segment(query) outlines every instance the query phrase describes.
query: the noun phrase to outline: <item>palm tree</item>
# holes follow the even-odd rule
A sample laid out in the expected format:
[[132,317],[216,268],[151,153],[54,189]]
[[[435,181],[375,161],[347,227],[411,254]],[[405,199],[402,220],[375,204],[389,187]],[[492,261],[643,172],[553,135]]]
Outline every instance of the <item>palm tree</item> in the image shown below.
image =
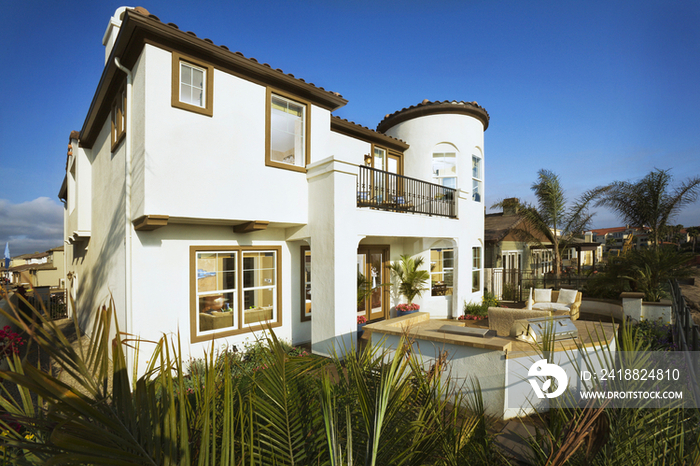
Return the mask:
[[399,281],[399,293],[407,298],[408,302],[412,303],[414,298],[420,295],[428,289],[426,285],[430,277],[429,272],[425,270],[418,270],[423,263],[423,257],[413,258],[409,255],[402,255],[400,261],[396,262],[391,265],[391,270],[397,277]]
[[[523,241],[542,245],[547,242],[551,244],[554,252],[555,273],[558,278],[561,273],[561,252],[570,246],[574,238],[589,228],[593,213],[588,212],[588,206],[609,188],[601,187],[586,192],[569,207],[567,207],[567,200],[557,174],[542,168],[538,173],[538,181],[531,186],[537,200],[537,206],[517,200],[516,208],[518,213],[524,220],[512,231]],[[505,201],[501,201],[492,207],[503,207]]]
[[595,205],[607,207],[616,212],[623,222],[641,230],[645,226],[650,228],[650,238],[654,249],[658,249],[659,241],[664,228],[684,207],[696,201],[700,190],[700,177],[689,178],[671,190],[672,177],[668,170],[662,170],[656,169],[637,182],[615,182],[608,186],[604,196]]

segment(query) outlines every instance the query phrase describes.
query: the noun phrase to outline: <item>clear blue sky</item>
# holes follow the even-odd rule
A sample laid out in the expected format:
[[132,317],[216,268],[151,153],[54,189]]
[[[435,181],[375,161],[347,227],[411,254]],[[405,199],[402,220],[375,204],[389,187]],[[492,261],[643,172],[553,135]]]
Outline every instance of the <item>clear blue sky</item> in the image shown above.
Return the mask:
[[[343,95],[350,103],[335,114],[373,129],[384,115],[427,99],[476,101],[490,112],[491,124],[485,135],[486,206],[509,196],[532,200],[530,188],[538,170],[545,167],[559,174],[571,199],[590,188],[617,180],[637,180],[655,168],[671,169],[676,181],[700,174],[700,2],[533,1],[399,1],[191,2],[158,0],[128,5],[144,7],[164,21],[196,34]],[[0,55],[7,67],[1,79],[3,100],[0,112],[0,245],[9,240],[12,254],[44,250],[62,244],[62,206],[56,197],[63,178],[69,132],[81,128],[105,61],[101,41],[109,19],[121,2],[105,1],[39,2],[30,0],[3,4]],[[675,223],[700,225],[700,204],[684,210]],[[622,224],[610,212],[601,212],[594,219],[595,228]]]

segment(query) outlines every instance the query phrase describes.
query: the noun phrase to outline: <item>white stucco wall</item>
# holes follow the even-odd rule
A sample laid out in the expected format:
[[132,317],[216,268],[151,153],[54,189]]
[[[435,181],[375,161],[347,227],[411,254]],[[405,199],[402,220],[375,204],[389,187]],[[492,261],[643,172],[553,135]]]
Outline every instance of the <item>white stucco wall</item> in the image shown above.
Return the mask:
[[[87,202],[92,213],[89,229],[91,234],[89,241],[81,241],[68,245],[67,271],[78,276],[71,281],[77,282],[76,305],[79,320],[84,330],[91,332],[95,311],[103,304],[108,304],[112,299],[120,325],[126,325],[124,246],[125,229],[124,190],[124,143],[113,153],[111,152],[110,121],[106,120],[92,148],[84,150],[85,158],[91,163],[78,175],[77,184],[81,184],[80,176],[87,174],[94,182],[89,193],[78,193],[83,202]],[[78,204],[75,213],[84,205]],[[72,233],[68,227],[67,234]],[[67,286],[72,282],[68,279]]]
[[[171,106],[171,78],[172,58],[170,52],[146,44],[142,55],[146,62],[145,92],[148,97],[145,104],[143,179],[144,185],[142,199],[135,200],[138,207],[135,216],[150,214],[189,218],[258,220],[268,220],[285,223],[306,224],[308,217],[306,174],[288,170],[265,166],[265,128],[266,88],[219,70],[214,69],[214,100],[212,117],[199,114]],[[311,161],[319,160],[327,156],[329,141],[330,112],[312,105],[310,114],[311,130]]]
[[[298,262],[291,257],[299,255],[298,243],[286,243],[284,229],[273,229],[245,234],[234,234],[229,226],[169,225],[168,227],[153,231],[136,232],[133,244],[133,321],[130,331],[143,340],[157,341],[164,334],[177,338],[178,332],[183,347],[191,357],[203,357],[211,348],[211,341],[192,343],[190,337],[191,296],[190,295],[190,246],[219,246],[223,248],[247,245],[263,247],[281,246],[281,280],[276,290],[281,297],[282,326],[274,329],[276,335],[281,339],[293,342],[293,327],[301,327],[299,307],[299,279]],[[249,333],[215,339],[214,348],[219,349],[226,345],[238,345],[255,340],[256,335],[261,336],[263,332]],[[144,343],[139,365],[143,365],[153,347]],[[300,340],[305,335],[296,335]]]
[[[451,379],[452,387],[466,395],[473,392],[473,380],[478,381],[486,414],[501,419],[507,419],[547,411],[550,407],[550,399],[538,399],[528,379],[528,371],[533,364],[542,358],[542,354],[534,351],[526,352],[510,352],[507,357],[504,351],[491,350],[444,342],[436,342],[417,338],[412,343],[412,351],[421,359],[423,367],[427,370],[432,367],[443,352],[447,352],[447,367],[441,376]],[[568,391],[553,401],[567,405],[580,402],[579,390],[584,386],[580,376],[580,370],[600,369],[603,363],[595,353],[601,351],[600,346],[592,346],[585,349],[585,356],[577,349],[554,352],[552,362],[560,366],[566,372],[568,379]],[[372,343],[381,342],[383,348],[388,349],[387,360],[391,359],[400,341],[400,337],[381,333],[372,333]],[[607,349],[601,350],[609,357],[614,356],[616,345],[614,338],[610,343],[610,354]]]
[[[452,304],[454,313],[460,314],[464,301],[479,302],[483,294],[484,244],[484,206],[486,179],[486,158],[484,152],[484,131],[483,124],[475,118],[460,114],[439,114],[415,118],[398,124],[386,131],[388,135],[407,141],[410,146],[404,155],[404,174],[408,176],[432,182],[432,154],[437,145],[448,143],[457,150],[458,196],[457,211],[458,221],[447,219],[439,219],[441,225],[436,225],[433,218],[424,218],[420,221],[433,233],[417,233],[424,236],[436,236],[435,231],[439,231],[442,238],[454,238],[458,249],[455,267],[456,294]],[[472,201],[472,154],[481,158],[482,166],[482,183],[481,202]],[[472,247],[481,247],[482,257],[479,292],[472,292]]]
[[[84,313],[113,297],[122,329],[142,338],[157,340],[162,333],[180,333],[192,356],[202,355],[209,345],[189,343],[190,291],[189,246],[281,245],[282,280],[278,290],[282,297],[282,327],[275,330],[280,337],[298,342],[311,340],[317,352],[326,353],[331,344],[350,344],[356,336],[356,255],[358,244],[389,244],[393,262],[403,254],[424,255],[429,269],[429,248],[447,244],[455,248],[455,295],[432,298],[428,290],[419,302],[434,318],[459,314],[463,301],[480,300],[481,291],[471,293],[471,247],[483,247],[484,204],[471,201],[471,154],[483,155],[483,126],[477,119],[463,115],[437,115],[406,121],[388,133],[411,144],[404,157],[404,174],[431,182],[432,148],[447,141],[458,149],[459,190],[457,204],[458,219],[361,209],[355,205],[358,168],[372,144],[330,131],[330,111],[310,105],[311,163],[306,173],[265,166],[266,87],[215,69],[213,73],[213,116],[206,116],[171,106],[172,53],[147,43],[133,68],[133,94],[127,108],[133,125],[126,130],[132,153],[132,172],[130,221],[144,215],[167,215],[171,219],[166,227],[150,232],[132,232],[131,279],[126,272],[125,142],[112,154],[110,146],[110,122],[107,118],[92,148],[75,152],[86,160],[87,173],[78,183],[88,183],[90,195],[78,197],[89,206],[75,208],[90,215],[88,224],[93,236],[87,249],[72,255],[68,269],[78,274]],[[306,241],[312,248],[313,321],[300,322],[300,267],[299,246]],[[252,220],[270,220],[269,230],[244,235],[232,233],[232,224]],[[248,334],[219,340],[215,344],[237,344],[252,336]],[[127,311],[125,296],[129,279],[132,285],[132,308]],[[79,218],[68,214],[67,224],[77,224]],[[400,301],[393,296],[392,307]]]

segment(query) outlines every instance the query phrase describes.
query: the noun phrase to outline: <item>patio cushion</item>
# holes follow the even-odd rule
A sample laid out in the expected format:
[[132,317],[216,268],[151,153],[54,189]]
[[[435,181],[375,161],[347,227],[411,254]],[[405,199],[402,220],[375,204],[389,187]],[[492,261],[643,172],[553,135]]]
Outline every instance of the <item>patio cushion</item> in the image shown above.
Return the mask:
[[551,296],[552,290],[550,289],[535,289],[534,292],[534,299],[535,303],[546,302],[551,302]]
[[570,309],[569,304],[559,303],[551,303],[543,302],[541,303],[536,303],[533,305],[533,309],[541,310],[554,311],[569,311]]
[[577,297],[578,291],[576,290],[564,289],[560,289],[557,303],[566,304],[571,304],[575,302]]

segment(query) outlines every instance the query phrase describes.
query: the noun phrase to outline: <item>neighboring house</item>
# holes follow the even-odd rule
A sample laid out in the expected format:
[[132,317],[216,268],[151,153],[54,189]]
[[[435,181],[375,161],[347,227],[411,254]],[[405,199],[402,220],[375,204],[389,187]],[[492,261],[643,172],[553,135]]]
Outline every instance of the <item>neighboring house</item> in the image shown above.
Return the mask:
[[[517,213],[517,199],[513,198],[504,200],[503,212],[485,215],[485,230],[484,234],[485,248],[484,266],[485,270],[485,288],[501,299],[508,284],[518,284],[522,278],[537,278],[554,271],[554,259],[553,246],[545,236],[530,226],[529,222]],[[581,267],[594,267],[602,257],[602,245],[593,242],[593,235],[587,231],[582,238],[574,238],[571,243],[571,247],[562,251],[562,268],[581,273]],[[527,236],[534,238],[528,241]]]
[[626,246],[633,249],[644,248],[649,247],[649,237],[648,239],[649,228],[645,227],[641,228],[636,228],[628,226],[598,229],[591,230],[590,232],[592,241],[603,245],[605,253],[611,253],[618,256]]
[[[64,201],[68,283],[80,321],[88,330],[97,307],[111,299],[122,331],[152,341],[165,333],[178,334],[191,356],[200,357],[214,345],[233,344],[256,338],[254,333],[269,325],[279,337],[295,343],[311,342],[314,352],[328,355],[334,345],[341,353],[355,341],[358,314],[375,321],[391,317],[399,300],[394,287],[379,286],[392,281],[388,266],[402,255],[422,256],[431,276],[431,290],[416,301],[434,317],[455,317],[464,301],[478,301],[482,295],[485,169],[483,143],[490,116],[475,102],[423,102],[385,116],[375,131],[331,115],[347,102],[341,96],[163,22],[145,10],[120,8],[111,19],[104,37],[106,63],[82,129],[71,133],[64,183],[58,196]],[[358,275],[370,281],[374,291],[358,305]]]
[[[485,268],[490,269],[499,269],[525,271],[539,276],[552,270],[553,252],[546,247],[551,245],[546,237],[529,226],[528,222],[516,212],[516,199],[505,199],[503,212],[485,215],[485,230],[484,234],[485,246]],[[526,241],[521,231],[525,231],[539,240],[540,244]]]
[[64,254],[64,246],[51,249],[45,252],[20,255],[12,258],[11,266],[8,270],[12,277],[10,282],[15,285],[25,284],[35,287],[40,287],[47,286],[53,289],[63,289],[65,285]]

